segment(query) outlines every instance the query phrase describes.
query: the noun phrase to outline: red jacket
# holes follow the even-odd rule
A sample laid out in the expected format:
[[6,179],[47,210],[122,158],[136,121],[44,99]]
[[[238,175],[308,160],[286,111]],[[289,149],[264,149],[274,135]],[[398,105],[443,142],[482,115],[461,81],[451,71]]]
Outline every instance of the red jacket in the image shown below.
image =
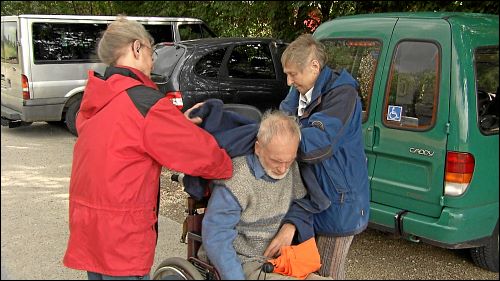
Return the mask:
[[70,233],[67,250],[64,259],[64,265],[71,268],[117,276],[149,274],[153,263],[156,240],[155,224],[157,220],[156,207],[159,191],[159,179],[162,166],[180,172],[209,179],[218,178],[228,178],[232,176],[232,162],[224,150],[220,148],[212,136],[186,119],[184,115],[160,92],[152,81],[137,69],[121,67],[108,67],[103,78],[91,70],[77,119],[78,138],[74,147],[73,162],[69,195],[69,221]]

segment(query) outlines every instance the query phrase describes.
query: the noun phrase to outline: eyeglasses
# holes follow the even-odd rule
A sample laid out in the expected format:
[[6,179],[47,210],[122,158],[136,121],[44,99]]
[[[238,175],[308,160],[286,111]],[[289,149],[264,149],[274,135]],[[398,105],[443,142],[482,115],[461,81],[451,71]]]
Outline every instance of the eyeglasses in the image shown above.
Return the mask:
[[141,50],[139,49],[143,47],[141,46],[143,46],[151,50],[151,54],[153,61],[157,58],[158,55],[157,52],[156,48],[151,47],[144,44],[141,44],[138,50]]

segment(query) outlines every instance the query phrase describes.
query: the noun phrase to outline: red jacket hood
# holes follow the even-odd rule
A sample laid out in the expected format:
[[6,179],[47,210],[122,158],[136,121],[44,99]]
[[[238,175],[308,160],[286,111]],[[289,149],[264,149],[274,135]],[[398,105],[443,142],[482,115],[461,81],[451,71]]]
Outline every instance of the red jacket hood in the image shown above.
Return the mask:
[[89,70],[89,78],[86,85],[82,102],[80,106],[79,116],[81,114],[84,119],[89,119],[98,112],[117,96],[133,86],[144,85],[158,90],[157,85],[149,78],[140,71],[134,68],[125,66],[107,67],[104,77],[96,73],[92,70]]

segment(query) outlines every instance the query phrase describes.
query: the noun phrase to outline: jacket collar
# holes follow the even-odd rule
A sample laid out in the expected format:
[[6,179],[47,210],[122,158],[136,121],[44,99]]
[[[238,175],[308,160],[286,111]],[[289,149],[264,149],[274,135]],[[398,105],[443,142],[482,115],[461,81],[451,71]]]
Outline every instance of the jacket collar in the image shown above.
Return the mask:
[[132,67],[122,65],[119,65],[115,66],[110,66],[106,68],[103,78],[105,80],[107,80],[112,76],[116,74],[119,75],[132,78],[139,81],[140,82],[146,86],[156,89],[158,89],[157,85],[148,77],[143,73],[137,69],[136,69]]

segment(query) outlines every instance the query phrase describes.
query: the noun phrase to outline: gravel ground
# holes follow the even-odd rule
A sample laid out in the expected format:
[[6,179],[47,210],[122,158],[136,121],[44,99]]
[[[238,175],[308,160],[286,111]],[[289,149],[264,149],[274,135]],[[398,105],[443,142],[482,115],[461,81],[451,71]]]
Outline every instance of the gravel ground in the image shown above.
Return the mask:
[[173,172],[163,168],[160,183],[160,214],[165,216],[179,223],[183,223],[185,216],[185,209],[187,205],[186,202],[188,195],[183,189],[183,187],[179,183],[169,180]]
[[[467,250],[448,250],[421,243],[415,243],[400,239],[394,239],[391,234],[386,233],[371,229],[368,229],[355,237],[348,256],[346,278],[357,280],[375,280],[379,279],[408,280],[498,280],[500,275],[482,269],[474,265]],[[185,216],[185,212],[187,193],[183,191],[183,187],[178,183],[170,181],[171,171],[163,169],[160,190],[161,194],[160,213],[165,216],[177,222],[182,223]]]

